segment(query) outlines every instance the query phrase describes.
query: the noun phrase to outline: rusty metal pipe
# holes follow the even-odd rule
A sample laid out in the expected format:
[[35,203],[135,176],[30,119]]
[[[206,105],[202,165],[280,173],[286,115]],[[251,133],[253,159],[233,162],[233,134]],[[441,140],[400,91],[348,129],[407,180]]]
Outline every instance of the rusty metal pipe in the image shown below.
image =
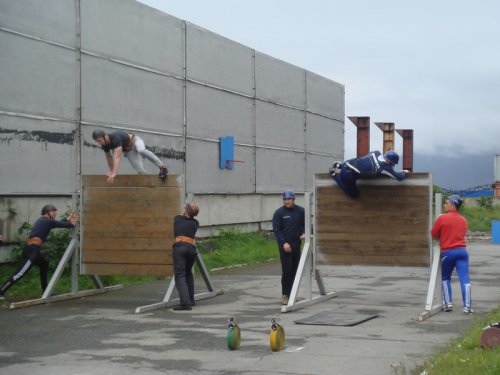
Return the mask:
[[349,120],[357,127],[357,148],[356,146],[357,157],[363,156],[369,153],[370,143],[370,117],[362,117],[348,116]]
[[376,122],[377,127],[383,131],[383,146],[382,153],[385,153],[390,150],[394,150],[394,133],[395,125],[394,123],[384,122]]
[[396,131],[403,139],[403,169],[410,170],[408,171],[413,172],[413,129],[396,129]]

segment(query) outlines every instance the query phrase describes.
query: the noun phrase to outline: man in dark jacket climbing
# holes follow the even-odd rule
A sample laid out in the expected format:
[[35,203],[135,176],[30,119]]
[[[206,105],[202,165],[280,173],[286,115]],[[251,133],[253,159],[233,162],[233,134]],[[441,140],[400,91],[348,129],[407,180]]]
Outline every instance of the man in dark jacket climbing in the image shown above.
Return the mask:
[[379,151],[371,152],[363,157],[350,159],[342,163],[338,162],[334,163],[329,172],[332,177],[336,182],[340,189],[353,198],[359,197],[359,191],[357,187],[357,180],[377,177],[382,176],[387,176],[396,179],[400,181],[406,178],[409,171],[405,170],[398,172],[394,170],[394,166],[399,163],[399,156],[395,151],[391,150],[382,155]]

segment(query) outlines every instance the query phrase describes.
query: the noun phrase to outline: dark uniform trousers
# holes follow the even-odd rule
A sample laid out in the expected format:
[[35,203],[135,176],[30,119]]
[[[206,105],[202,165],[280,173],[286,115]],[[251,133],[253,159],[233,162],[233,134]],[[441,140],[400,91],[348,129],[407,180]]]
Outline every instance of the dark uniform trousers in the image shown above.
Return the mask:
[[174,243],[173,251],[174,277],[181,305],[186,306],[191,306],[194,301],[194,279],[192,269],[198,252],[195,246],[182,242]]

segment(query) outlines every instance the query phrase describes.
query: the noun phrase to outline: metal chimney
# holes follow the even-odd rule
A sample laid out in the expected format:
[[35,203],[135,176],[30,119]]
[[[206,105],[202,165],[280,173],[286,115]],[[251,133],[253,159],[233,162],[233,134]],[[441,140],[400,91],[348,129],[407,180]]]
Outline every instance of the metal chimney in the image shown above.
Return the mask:
[[349,120],[357,127],[357,157],[363,156],[369,153],[370,141],[370,117],[352,117],[348,116]]
[[395,125],[394,123],[382,122],[377,122],[375,123],[383,132],[383,148],[382,153],[385,153],[390,150],[394,150],[394,133]]
[[408,171],[413,172],[413,129],[396,129],[396,131],[403,139],[403,169],[410,170]]

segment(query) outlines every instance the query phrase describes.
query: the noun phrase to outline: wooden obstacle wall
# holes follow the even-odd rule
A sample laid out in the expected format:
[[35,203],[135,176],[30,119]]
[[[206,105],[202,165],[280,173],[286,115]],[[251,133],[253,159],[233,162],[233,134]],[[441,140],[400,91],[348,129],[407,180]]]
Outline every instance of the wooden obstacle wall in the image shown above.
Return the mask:
[[430,261],[431,238],[430,231],[432,183],[429,173],[412,173],[408,178],[400,182],[390,178],[383,177],[367,180],[358,180],[360,198],[352,199],[339,189],[334,180],[327,174],[316,174],[315,179],[315,235],[317,260],[319,264],[418,266],[428,266]]
[[173,274],[171,251],[173,240],[173,217],[181,213],[183,198],[181,178],[170,174],[164,181],[150,175],[118,175],[113,185],[107,184],[105,175],[84,175],[82,179],[82,207],[81,260],[80,273],[92,275],[123,275],[168,276]]

